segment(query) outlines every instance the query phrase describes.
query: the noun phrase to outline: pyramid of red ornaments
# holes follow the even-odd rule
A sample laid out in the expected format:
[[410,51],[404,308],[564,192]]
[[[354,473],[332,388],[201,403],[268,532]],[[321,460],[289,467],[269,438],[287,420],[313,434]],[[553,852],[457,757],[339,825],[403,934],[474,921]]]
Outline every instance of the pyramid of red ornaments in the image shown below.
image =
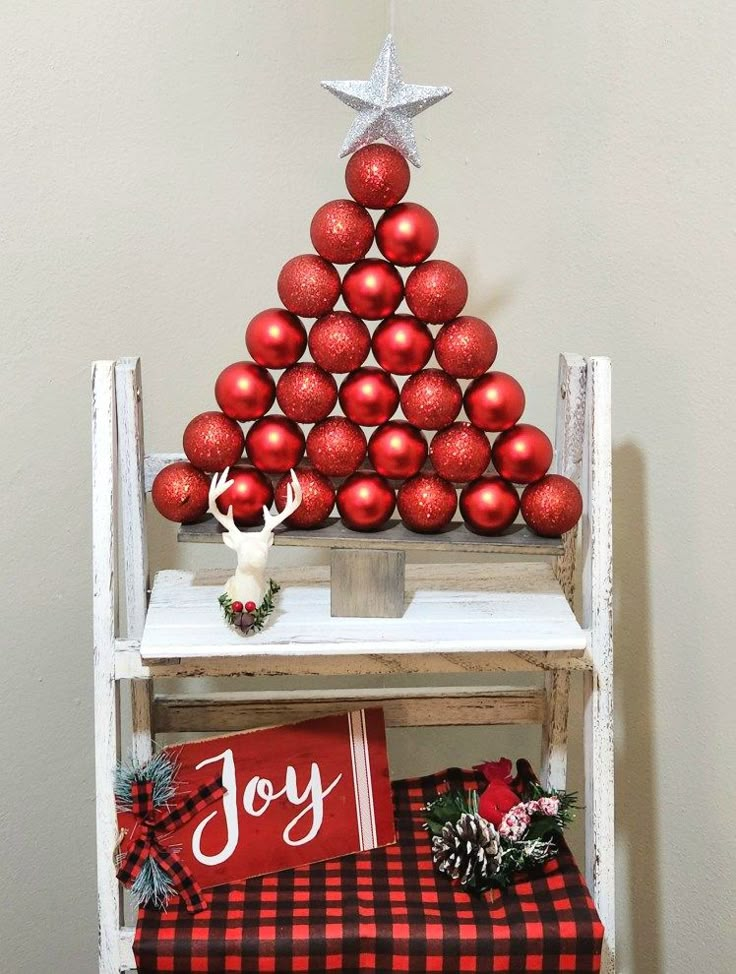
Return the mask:
[[[578,489],[569,479],[547,473],[553,458],[552,443],[542,430],[521,420],[525,405],[524,391],[515,377],[493,368],[499,346],[489,323],[463,312],[469,292],[463,271],[448,261],[432,258],[440,235],[433,215],[419,203],[403,202],[411,176],[405,157],[392,147],[376,143],[360,149],[348,160],[345,178],[350,198],[325,203],[312,218],[310,233],[315,252],[291,258],[280,271],[277,286],[281,306],[258,312],[246,326],[245,343],[250,359],[226,366],[217,378],[213,392],[219,409],[196,415],[184,430],[183,447],[189,462],[172,463],[158,474],[153,486],[153,502],[161,514],[177,522],[191,522],[205,515],[210,475],[229,467],[232,485],[218,500],[224,512],[231,504],[236,521],[241,527],[260,523],[264,505],[284,506],[290,469],[295,469],[303,488],[303,502],[288,523],[295,528],[317,528],[332,514],[334,505],[345,526],[357,531],[381,530],[395,512],[412,531],[433,533],[446,529],[458,509],[470,530],[487,536],[504,532],[520,514],[538,535],[557,536],[574,527],[583,505]],[[367,256],[374,243],[381,256]]]

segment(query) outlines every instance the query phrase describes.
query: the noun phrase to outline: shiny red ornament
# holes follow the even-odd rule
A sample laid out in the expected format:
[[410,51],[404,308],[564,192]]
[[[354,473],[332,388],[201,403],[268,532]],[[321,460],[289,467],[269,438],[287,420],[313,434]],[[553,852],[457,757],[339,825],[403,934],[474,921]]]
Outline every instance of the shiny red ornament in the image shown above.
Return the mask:
[[250,421],[261,417],[271,408],[275,397],[275,382],[267,370],[251,362],[235,362],[223,369],[215,383],[215,397],[220,408],[225,415],[240,422]]
[[517,423],[525,408],[525,395],[523,389],[516,379],[507,373],[495,371],[486,374],[474,380],[466,390],[464,398],[465,410],[469,418],[476,426],[487,431],[500,432],[509,429]]
[[439,238],[439,229],[434,217],[427,209],[417,203],[403,202],[388,210],[380,219],[376,228],[376,242],[379,249],[386,259],[399,266],[411,266],[416,265],[427,259],[435,249]]
[[326,418],[331,412],[337,401],[337,385],[333,377],[320,366],[306,362],[293,365],[282,374],[278,381],[276,394],[278,403],[285,415],[291,419],[301,423],[314,423]]
[[428,446],[425,438],[421,432],[409,423],[401,421],[392,421],[381,426],[372,434],[368,446],[369,458],[376,472],[388,478],[405,480],[418,473],[427,458]]
[[244,607],[246,612],[255,612],[256,608],[257,608],[256,603],[250,600],[246,602]]
[[[296,528],[314,528],[323,523],[331,513],[335,500],[335,490],[329,480],[315,469],[299,468],[295,472],[302,489],[302,501],[297,509],[285,522],[290,526]],[[288,487],[291,483],[291,476],[287,473],[277,484],[275,490],[275,501],[277,509],[281,512],[286,504]]]
[[315,362],[330,373],[345,373],[353,371],[361,366],[370,352],[371,342],[370,332],[363,321],[348,312],[335,311],[318,319],[311,328],[309,335],[309,350]]
[[460,496],[460,512],[468,527],[477,533],[487,535],[493,535],[501,533],[513,523],[519,511],[519,499],[516,489],[501,477],[495,476],[483,476],[466,485]]
[[244,442],[242,429],[237,422],[218,411],[206,411],[193,418],[186,427],[183,436],[183,449],[191,463],[203,470],[210,472],[217,472],[236,463],[242,455]]
[[307,436],[306,449],[309,460],[318,471],[329,477],[346,477],[356,471],[366,456],[367,443],[365,435],[360,427],[346,418],[337,416],[329,418],[314,426]]
[[334,266],[323,258],[313,254],[306,254],[292,258],[282,267],[277,283],[279,297],[285,307],[294,314],[306,317],[318,317],[332,310],[340,295],[340,277]]
[[360,426],[376,426],[386,422],[395,412],[399,404],[400,394],[398,386],[393,378],[387,373],[378,368],[364,367],[348,375],[341,384],[339,395],[340,404],[346,416]]
[[416,267],[407,278],[405,293],[407,303],[412,313],[424,321],[437,323],[446,322],[458,316],[466,302],[468,294],[467,280],[462,272],[452,263],[441,260],[430,260]]
[[203,516],[207,509],[210,478],[201,470],[186,461],[178,461],[165,466],[155,477],[151,491],[152,501],[157,511],[165,518],[180,523],[191,523]]
[[289,418],[276,415],[269,415],[255,422],[247,434],[245,442],[247,456],[256,468],[266,473],[273,474],[280,474],[296,467],[303,457],[305,449],[304,435],[299,426]]
[[388,372],[400,375],[408,375],[419,371],[425,366],[431,356],[434,342],[429,329],[425,323],[410,315],[392,315],[380,323],[374,331],[372,342],[373,353],[379,365]]
[[492,458],[494,467],[503,478],[513,483],[522,484],[529,484],[541,479],[550,467],[553,457],[553,448],[549,439],[543,431],[531,424],[519,424],[499,434],[492,447]]
[[438,432],[433,439],[429,451],[432,464],[439,475],[453,482],[464,483],[475,479],[483,474],[491,460],[491,447],[486,435],[470,423],[459,422],[446,427]]
[[483,375],[491,366],[496,358],[498,347],[496,336],[490,326],[482,319],[472,316],[461,316],[443,325],[435,339],[435,353],[440,367],[454,377],[468,379]]
[[373,222],[367,210],[352,200],[341,199],[324,204],[314,215],[310,229],[311,242],[318,254],[327,260],[339,264],[352,263],[364,257],[373,242],[374,232]]
[[445,479],[434,474],[420,474],[403,483],[399,489],[397,497],[397,503],[399,514],[404,524],[412,531],[427,533],[440,531],[450,523],[457,507],[457,495],[454,487]]
[[273,491],[270,481],[259,471],[243,464],[239,464],[230,469],[228,478],[234,482],[217,500],[217,505],[224,514],[232,504],[234,521],[240,526],[252,526],[263,522],[263,507],[270,507],[273,500]]
[[230,607],[233,612],[243,612],[244,606],[242,602],[238,600],[232,602]]
[[455,379],[438,369],[426,369],[410,377],[405,383],[401,391],[401,406],[407,421],[423,430],[438,430],[450,424],[456,419],[462,404],[462,392],[458,383]]
[[356,531],[369,531],[378,529],[388,521],[394,511],[396,502],[394,491],[386,479],[375,473],[355,473],[342,483],[337,492],[336,500],[339,513],[346,526]]
[[378,320],[392,315],[402,300],[404,291],[403,279],[394,266],[380,259],[371,258],[358,261],[346,272],[342,285],[342,296],[351,312],[361,318],[368,320]]
[[347,187],[350,194],[357,202],[370,209],[385,209],[398,203],[406,193],[410,180],[409,166],[405,158],[395,149],[386,145],[377,143],[363,147],[354,154],[347,163],[345,177]]
[[572,529],[581,517],[583,508],[583,501],[580,491],[573,481],[561,475],[551,474],[524,488],[521,499],[521,513],[526,523],[536,534],[547,537],[557,537]]
[[297,316],[281,308],[272,308],[260,312],[251,320],[246,329],[245,340],[248,351],[255,362],[266,368],[280,369],[290,366],[299,360],[304,353],[307,343],[307,334],[302,322]]

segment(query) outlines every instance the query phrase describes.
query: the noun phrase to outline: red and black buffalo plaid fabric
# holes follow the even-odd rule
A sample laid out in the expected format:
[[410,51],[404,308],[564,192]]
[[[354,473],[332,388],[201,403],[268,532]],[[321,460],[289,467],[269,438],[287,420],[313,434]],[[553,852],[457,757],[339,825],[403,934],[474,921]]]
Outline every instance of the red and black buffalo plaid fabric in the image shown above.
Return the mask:
[[559,856],[533,873],[521,874],[516,883],[493,898],[475,898],[456,888],[433,866],[429,836],[423,829],[423,806],[449,783],[459,787],[475,787],[476,774],[455,769],[431,776],[393,782],[398,841],[395,845],[209,890],[210,909],[193,915],[177,900],[164,912],[145,907],[140,910],[134,948],[140,974],[164,972],[314,972],[381,972],[444,972],[599,972],[603,929],[588,890],[568,849],[564,845]]

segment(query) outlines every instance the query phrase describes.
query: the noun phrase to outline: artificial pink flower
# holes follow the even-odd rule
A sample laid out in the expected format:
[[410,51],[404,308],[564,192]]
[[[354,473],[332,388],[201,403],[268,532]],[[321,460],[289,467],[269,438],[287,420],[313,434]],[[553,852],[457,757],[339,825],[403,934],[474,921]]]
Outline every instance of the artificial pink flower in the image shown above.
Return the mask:
[[499,833],[504,837],[514,842],[520,840],[527,830],[531,821],[531,817],[524,803],[520,803],[515,806],[504,815],[499,827]]
[[540,813],[547,816],[558,816],[560,803],[558,797],[544,797],[539,799],[538,804]]

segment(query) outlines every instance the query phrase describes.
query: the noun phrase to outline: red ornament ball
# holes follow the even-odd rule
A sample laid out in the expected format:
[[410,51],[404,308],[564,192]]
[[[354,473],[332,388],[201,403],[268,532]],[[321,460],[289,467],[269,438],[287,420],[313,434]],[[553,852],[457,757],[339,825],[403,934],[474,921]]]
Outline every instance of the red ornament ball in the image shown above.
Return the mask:
[[280,369],[290,366],[299,360],[304,352],[307,344],[307,333],[301,321],[296,315],[281,308],[272,308],[260,312],[251,320],[246,329],[245,340],[248,351],[255,362],[266,368]]
[[442,325],[435,342],[435,352],[439,365],[452,376],[466,379],[481,376],[490,368],[496,358],[498,347],[496,336],[490,326],[482,319],[472,316],[461,316]]
[[497,472],[505,479],[513,483],[528,484],[541,479],[550,467],[553,457],[553,448],[549,439],[543,431],[531,424],[519,424],[499,434],[492,447],[492,459]]
[[273,378],[264,368],[251,362],[236,362],[223,369],[215,383],[215,397],[220,408],[225,415],[240,422],[253,420],[261,417],[271,408],[275,397],[275,386]]
[[372,434],[368,446],[369,458],[376,472],[388,478],[404,480],[418,473],[427,458],[428,448],[425,438],[420,431],[408,423],[401,421],[392,421],[381,426]]
[[290,367],[279,378],[277,386],[277,401],[284,414],[291,419],[301,423],[314,423],[326,418],[331,412],[337,400],[337,385],[333,377],[319,366],[312,363],[300,363]]
[[460,497],[460,510],[465,523],[476,533],[487,535],[499,534],[513,523],[519,510],[519,500],[516,488],[498,476],[483,476],[469,484],[462,491]]
[[394,266],[380,259],[371,258],[358,261],[346,272],[342,285],[343,298],[350,311],[361,318],[369,320],[377,320],[393,314],[403,298],[404,289],[403,280]]
[[245,603],[245,611],[250,613],[255,612],[257,607],[255,601],[250,600]]
[[344,417],[330,417],[313,427],[307,436],[306,448],[308,457],[313,466],[324,475],[332,477],[345,477],[355,472],[362,462],[366,454],[367,443],[365,435],[360,427]]
[[509,429],[517,423],[523,412],[525,405],[525,395],[523,389],[516,379],[506,373],[497,371],[488,373],[474,380],[465,391],[464,406],[469,419],[478,427],[487,431],[500,432]]
[[546,537],[558,537],[573,528],[582,515],[583,503],[581,494],[575,483],[562,475],[552,474],[543,477],[538,481],[526,487],[522,494],[521,503],[521,513],[526,523],[536,534]]
[[435,218],[427,209],[417,203],[403,202],[388,210],[380,219],[376,228],[376,241],[379,249],[386,259],[399,266],[410,266],[418,264],[427,259],[434,250],[438,242],[439,230]]
[[[331,512],[335,501],[335,491],[329,480],[315,469],[301,468],[295,472],[302,489],[302,501],[294,513],[287,518],[286,523],[294,528],[314,528],[323,523]],[[275,503],[279,512],[285,508],[287,497],[287,489],[291,483],[291,476],[287,473],[277,484],[275,490]]]
[[436,434],[432,441],[429,451],[433,466],[440,476],[457,483],[464,483],[475,479],[483,474],[491,460],[491,447],[486,435],[470,423],[459,422],[446,427]]
[[452,263],[441,260],[431,260],[417,266],[408,277],[406,284],[406,301],[413,314],[425,321],[432,322],[446,322],[458,316],[466,302],[468,294],[467,280],[462,272]]
[[244,607],[243,603],[238,600],[231,602],[231,610],[237,613],[243,611]]
[[292,258],[282,268],[277,281],[277,288],[280,299],[286,308],[294,314],[306,317],[319,317],[332,309],[340,296],[340,277],[334,266],[323,258],[312,254],[306,254]]
[[349,528],[359,531],[369,531],[378,529],[388,521],[395,508],[395,496],[394,491],[386,479],[375,473],[354,473],[338,489],[336,498],[338,510],[343,521]]
[[360,204],[371,209],[385,209],[398,203],[406,193],[410,180],[409,166],[405,158],[395,148],[379,143],[366,146],[357,151],[349,160],[346,169],[345,180],[350,195]]
[[243,431],[236,421],[218,411],[206,411],[193,418],[186,427],[183,436],[183,449],[191,463],[203,470],[210,472],[218,472],[236,463],[242,455],[244,442]]
[[450,424],[456,419],[462,404],[462,393],[459,385],[455,379],[438,369],[427,369],[409,377],[401,391],[401,405],[406,419],[413,425],[425,430],[438,430]]
[[373,333],[372,346],[373,354],[381,367],[388,372],[400,375],[408,375],[419,371],[425,366],[431,356],[433,347],[433,338],[426,324],[413,316],[407,315],[392,315],[379,324]]
[[232,505],[234,521],[240,526],[251,526],[263,522],[263,507],[270,507],[273,500],[273,491],[270,481],[259,471],[243,464],[239,464],[230,469],[228,478],[234,482],[217,500],[218,507],[225,514]]
[[399,489],[397,499],[398,510],[403,523],[412,531],[427,533],[440,531],[450,523],[457,507],[457,497],[455,489],[446,479],[433,474],[420,474],[403,483]]
[[376,426],[386,422],[394,413],[398,407],[400,396],[398,385],[390,375],[380,369],[372,367],[364,367],[348,375],[341,384],[339,395],[340,404],[345,415],[352,421],[360,426]]
[[364,257],[373,242],[374,232],[373,222],[366,209],[354,201],[342,199],[324,204],[313,217],[310,229],[312,244],[319,255],[329,261],[339,264],[352,263]]
[[314,361],[329,373],[345,373],[353,371],[361,366],[370,352],[371,342],[370,332],[362,320],[347,312],[335,311],[318,319],[311,328],[309,335],[309,348]]
[[168,465],[159,472],[153,482],[151,493],[154,506],[163,517],[179,523],[191,523],[203,516],[207,509],[210,478],[201,470],[186,461],[179,461]]
[[255,467],[264,472],[271,474],[280,474],[296,467],[304,455],[305,445],[304,435],[298,425],[286,416],[270,415],[255,422],[248,432],[245,442],[247,455]]

